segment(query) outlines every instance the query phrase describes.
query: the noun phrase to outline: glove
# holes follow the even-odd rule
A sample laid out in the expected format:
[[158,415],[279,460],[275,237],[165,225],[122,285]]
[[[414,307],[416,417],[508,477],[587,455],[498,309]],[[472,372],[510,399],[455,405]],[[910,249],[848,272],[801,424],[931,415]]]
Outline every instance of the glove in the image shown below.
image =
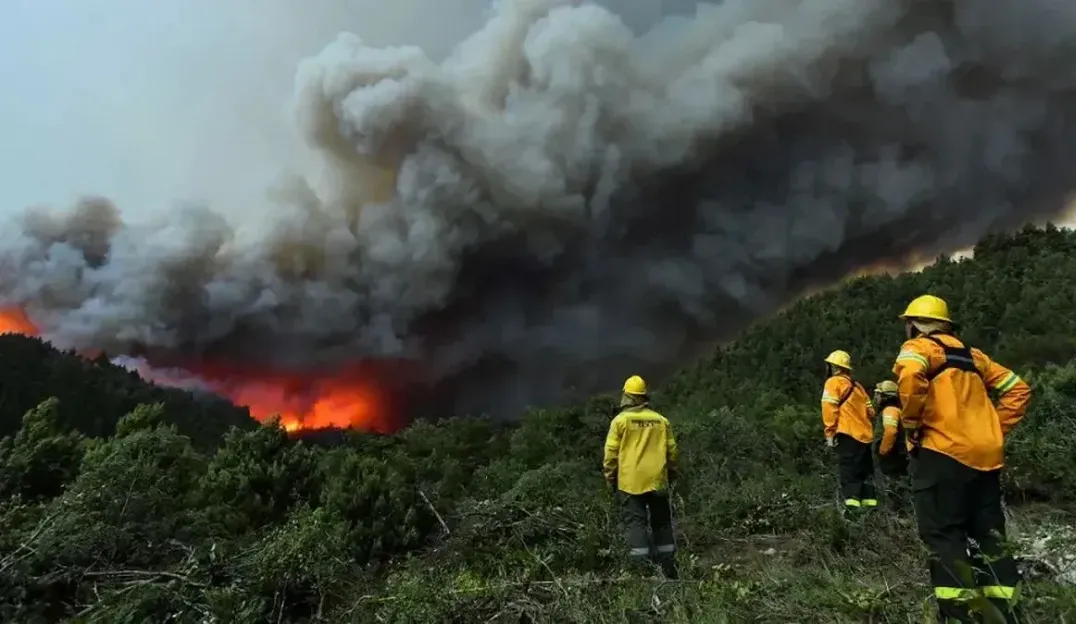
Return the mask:
[[921,430],[918,428],[907,428],[905,431],[905,435],[911,444],[911,447],[909,451],[909,455],[914,458],[917,457],[920,447],[921,437]]
[[838,445],[837,444],[835,437],[827,437],[826,440],[826,444],[827,448],[834,448]]

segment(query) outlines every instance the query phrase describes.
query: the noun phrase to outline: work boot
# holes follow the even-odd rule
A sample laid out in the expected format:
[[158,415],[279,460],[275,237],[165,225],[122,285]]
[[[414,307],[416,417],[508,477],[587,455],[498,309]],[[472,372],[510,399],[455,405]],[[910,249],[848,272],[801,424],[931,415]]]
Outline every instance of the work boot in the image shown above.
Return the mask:
[[997,599],[989,599],[989,602],[992,607],[990,615],[979,612],[975,612],[975,622],[983,624],[1023,624],[1025,621],[1022,605],[1009,603],[1008,601]]
[[970,610],[964,605],[958,605],[950,603],[945,605],[939,604],[939,609],[936,621],[940,624],[975,624],[979,621],[977,617],[973,617]]
[[870,508],[865,508],[861,506],[843,506],[841,513],[843,518],[847,521],[854,524],[862,522],[866,516],[870,515]]
[[679,580],[679,575],[675,560],[675,556],[669,555],[664,555],[657,558],[656,562],[660,567],[662,572],[666,579],[673,580]]

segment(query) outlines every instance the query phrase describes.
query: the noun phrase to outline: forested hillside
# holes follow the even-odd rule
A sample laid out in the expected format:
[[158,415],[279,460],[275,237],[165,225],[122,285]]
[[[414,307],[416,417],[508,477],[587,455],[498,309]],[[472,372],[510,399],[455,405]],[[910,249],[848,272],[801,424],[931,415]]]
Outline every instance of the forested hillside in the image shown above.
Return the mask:
[[[1013,535],[1029,580],[1024,592],[1033,622],[1076,621],[1076,571],[1065,577],[1065,553],[1076,553],[1076,535],[1064,529],[1076,521],[1076,359],[1076,233],[1051,228],[989,239],[976,248],[974,261],[940,262],[921,273],[861,279],[802,301],[659,386],[653,404],[670,418],[679,435],[684,473],[674,489],[682,580],[673,583],[623,573],[621,534],[599,468],[604,435],[615,404],[613,394],[565,409],[532,411],[521,423],[503,428],[474,418],[416,425],[393,437],[352,434],[333,448],[292,440],[275,427],[234,428],[215,451],[191,437],[240,421],[175,393],[153,394],[99,378],[89,365],[63,364],[39,343],[13,337],[0,339],[6,374],[0,417],[9,429],[22,417],[21,429],[0,444],[0,621],[11,622],[500,622],[920,622],[929,606],[925,563],[905,494],[891,494],[868,520],[850,523],[840,516],[832,458],[822,444],[819,404],[825,354],[838,347],[852,352],[858,378],[869,385],[885,377],[904,336],[897,316],[909,299],[926,291],[947,298],[967,340],[1016,370],[1035,387],[1031,412],[1009,441],[1009,469],[1005,482]],[[83,438],[108,430],[128,410],[109,438]],[[22,415],[29,402],[57,396]]]
[[134,372],[113,364],[104,355],[90,361],[70,352],[58,352],[42,340],[15,334],[0,335],[0,368],[4,373],[0,380],[0,435],[8,435],[18,430],[22,415],[48,397],[58,398],[57,417],[60,426],[74,428],[89,436],[111,435],[119,418],[141,404],[161,403],[162,415],[166,421],[176,425],[180,433],[189,437],[196,448],[209,451],[219,445],[222,436],[233,426],[251,430],[256,424],[247,411],[209,394],[197,396],[185,391],[148,384]]

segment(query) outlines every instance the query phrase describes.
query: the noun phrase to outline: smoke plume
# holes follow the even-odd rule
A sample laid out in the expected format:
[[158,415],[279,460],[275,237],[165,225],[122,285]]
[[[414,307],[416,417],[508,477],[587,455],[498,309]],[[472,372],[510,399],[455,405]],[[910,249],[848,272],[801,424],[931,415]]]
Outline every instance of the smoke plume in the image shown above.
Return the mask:
[[172,362],[211,360],[308,371],[358,361],[409,362],[407,383],[449,386],[442,410],[510,413],[527,404],[548,404],[613,385],[630,373],[657,374],[814,287],[869,264],[960,249],[988,233],[1061,213],[1076,167],[1076,7],[1046,0],[915,1],[909,0],[732,0],[659,22],[639,35],[603,6],[540,0],[500,0],[486,24],[438,63],[414,47],[372,47],[344,33],[298,69],[294,105],[296,126],[324,164],[322,175],[290,178],[274,188],[257,231],[242,231],[206,207],[181,207],[152,221],[126,224],[109,200],[86,199],[67,212],[27,211],[0,232],[0,304],[22,306],[46,336],[63,347],[135,354]]

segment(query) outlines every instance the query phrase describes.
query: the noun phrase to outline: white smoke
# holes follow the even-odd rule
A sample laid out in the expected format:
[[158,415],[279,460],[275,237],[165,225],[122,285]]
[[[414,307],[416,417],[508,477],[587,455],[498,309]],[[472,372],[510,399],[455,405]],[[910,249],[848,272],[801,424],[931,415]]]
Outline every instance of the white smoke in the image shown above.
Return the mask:
[[975,3],[899,0],[730,0],[635,31],[602,6],[543,0],[501,0],[485,25],[439,62],[415,46],[377,47],[344,33],[298,70],[294,103],[297,128],[325,165],[318,176],[292,178],[275,189],[256,236],[241,239],[227,221],[206,208],[180,207],[151,223],[122,223],[107,201],[84,202],[68,213],[29,212],[0,233],[0,303],[22,305],[46,336],[62,346],[194,358],[206,355],[301,369],[363,359],[417,360],[425,382],[449,383],[455,410],[511,410],[530,403],[549,403],[613,383],[626,374],[659,372],[803,292],[867,264],[962,248],[988,233],[1061,212],[1076,165],[1076,62],[1076,11],[1042,0],[984,0]]
[[113,357],[110,362],[115,365],[137,374],[145,381],[169,387],[184,389],[196,393],[214,393],[218,390],[202,379],[183,369],[155,367],[144,359],[125,355]]

